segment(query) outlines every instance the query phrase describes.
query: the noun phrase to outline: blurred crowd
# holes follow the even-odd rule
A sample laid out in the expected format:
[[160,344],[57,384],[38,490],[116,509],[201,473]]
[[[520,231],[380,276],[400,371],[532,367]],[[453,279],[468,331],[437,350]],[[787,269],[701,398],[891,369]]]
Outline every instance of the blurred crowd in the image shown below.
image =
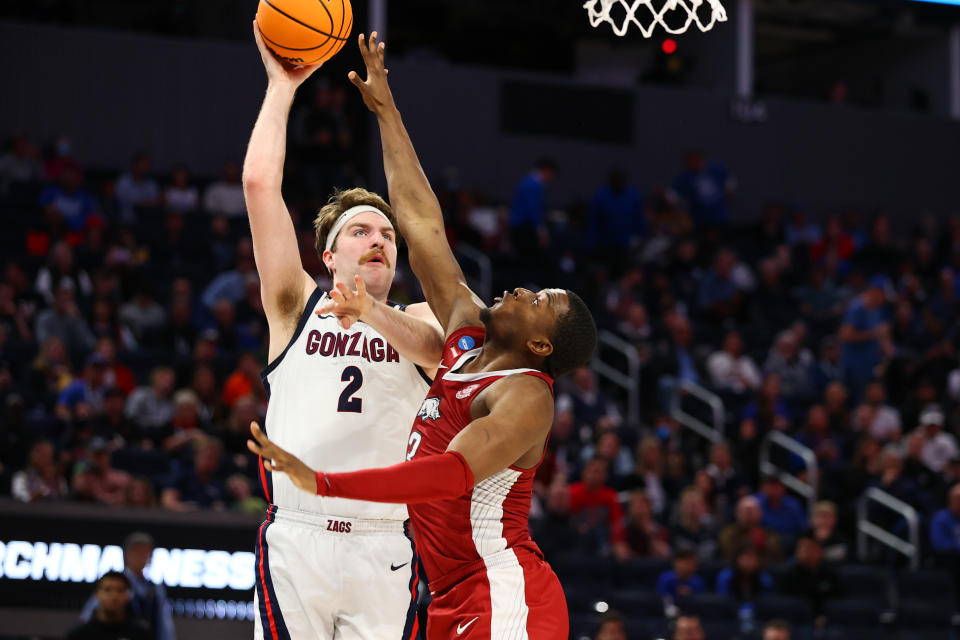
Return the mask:
[[[914,507],[921,516],[923,557],[960,573],[960,454],[955,436],[960,418],[960,364],[957,353],[960,300],[960,218],[904,217],[848,210],[816,215],[789,203],[771,202],[760,213],[736,209],[736,182],[723,164],[694,151],[683,160],[672,184],[638,188],[617,168],[598,189],[560,210],[545,206],[551,183],[565,168],[544,157],[519,181],[511,201],[496,202],[451,169],[433,178],[454,248],[471,247],[491,257],[494,291],[521,285],[569,287],[588,300],[601,330],[617,337],[640,362],[639,380],[626,392],[584,368],[558,385],[555,427],[538,481],[532,516],[534,536],[549,558],[573,552],[622,563],[637,558],[669,559],[673,566],[657,578],[657,590],[668,600],[706,590],[744,601],[773,590],[809,597],[816,611],[839,588],[832,567],[855,561],[855,507],[866,488],[875,487]],[[265,362],[267,337],[237,161],[212,180],[193,175],[185,164],[157,173],[147,152],[114,169],[86,167],[64,134],[40,149],[23,135],[13,135],[0,151],[0,252],[0,493],[23,501],[74,500],[137,508],[229,509],[261,515],[265,507],[255,458],[245,450],[248,425],[265,414],[266,395],[258,374]],[[345,116],[343,89],[321,84],[293,116],[284,193],[300,236],[303,266],[329,286],[313,247],[312,214],[334,186],[362,185],[353,133],[358,124]],[[761,442],[776,431],[812,450],[818,463],[818,501],[812,507],[758,467]],[[711,443],[679,424],[675,408],[698,413],[687,392],[695,384],[723,401],[722,441]],[[417,296],[416,282],[401,260],[393,297],[404,302]],[[806,480],[803,459],[782,451],[774,461],[781,469]],[[899,515],[876,512],[876,520],[890,531],[903,532]],[[873,546],[871,559],[897,564],[882,547]],[[640,412],[630,415],[627,392],[637,392]],[[708,582],[697,571],[702,564],[719,565]],[[790,562],[774,581],[767,568]]]

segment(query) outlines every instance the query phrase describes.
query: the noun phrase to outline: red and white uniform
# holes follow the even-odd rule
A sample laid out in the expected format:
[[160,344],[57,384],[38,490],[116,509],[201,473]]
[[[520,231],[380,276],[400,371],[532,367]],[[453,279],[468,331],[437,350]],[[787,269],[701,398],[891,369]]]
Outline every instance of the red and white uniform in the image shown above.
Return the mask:
[[[535,468],[523,469],[512,466],[477,483],[470,492],[454,499],[412,504],[407,506],[433,598],[428,617],[428,639],[455,638],[510,640],[532,639],[555,640],[568,637],[568,614],[561,585],[529,534],[528,518]],[[552,389],[553,379],[538,370],[524,369],[460,374],[459,369],[478,354],[485,334],[483,327],[467,327],[451,334],[446,341],[441,366],[415,421],[409,442],[407,460],[443,455],[452,439],[471,422],[470,404],[487,387],[503,377],[517,374],[530,375],[544,379]]]

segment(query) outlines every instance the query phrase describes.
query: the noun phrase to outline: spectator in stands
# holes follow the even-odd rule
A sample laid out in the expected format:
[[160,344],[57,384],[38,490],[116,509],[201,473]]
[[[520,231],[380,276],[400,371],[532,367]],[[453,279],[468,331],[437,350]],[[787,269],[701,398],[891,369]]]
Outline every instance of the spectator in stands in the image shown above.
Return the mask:
[[260,380],[259,374],[261,367],[255,354],[251,352],[245,352],[238,358],[237,367],[225,381],[223,387],[222,402],[229,410],[239,398],[252,395],[261,396],[265,401],[265,390]]
[[759,370],[751,357],[743,353],[743,341],[738,330],[728,331],[724,338],[722,350],[713,353],[707,360],[707,368],[709,372],[712,384],[716,389],[738,395],[758,389],[761,383],[761,378]]
[[630,494],[626,518],[626,542],[632,556],[643,557],[665,558],[670,557],[670,547],[667,530],[655,520],[647,495],[641,490],[634,490]]
[[763,527],[761,523],[763,514],[759,501],[752,494],[740,498],[736,506],[735,522],[725,527],[720,533],[719,544],[722,557],[729,563],[735,562],[737,551],[747,544],[751,545],[757,549],[760,560],[765,564],[780,560],[782,556],[781,540],[778,534]]
[[923,453],[926,443],[923,433],[918,429],[909,434],[905,440],[902,476],[913,484],[921,494],[931,496],[936,495],[942,490],[944,476],[931,468],[923,461]]
[[722,248],[717,253],[712,266],[704,275],[700,282],[697,300],[698,306],[707,321],[720,324],[739,316],[745,301],[743,289],[743,283],[739,282],[734,270],[738,266],[736,254],[730,249]]
[[550,235],[546,223],[544,197],[545,188],[554,178],[557,171],[555,163],[550,158],[541,158],[536,163],[532,171],[516,185],[510,209],[509,223],[514,251],[521,255],[534,256],[540,255],[540,251],[548,247],[550,243]]
[[212,309],[218,300],[225,299],[235,303],[243,299],[245,295],[246,284],[248,277],[256,277],[256,270],[254,260],[252,241],[248,238],[241,238],[236,244],[235,263],[233,268],[218,275],[212,280],[202,294],[202,302],[208,309]]
[[82,231],[87,220],[97,212],[98,206],[93,196],[83,188],[83,175],[76,168],[66,168],[62,173],[57,184],[46,187],[40,194],[39,203],[44,210],[45,215],[55,216],[63,221],[68,231],[78,233]]
[[568,396],[572,404],[572,410],[578,427],[588,426],[592,428],[602,422],[609,427],[617,427],[623,422],[615,404],[604,391],[598,387],[595,374],[589,367],[583,367],[574,372],[572,378],[573,385],[569,392],[563,395]]
[[886,393],[883,382],[879,380],[872,380],[866,388],[863,402],[857,409],[855,423],[863,422],[866,429],[874,438],[883,443],[899,441],[901,434],[900,414],[897,410],[886,404]]
[[666,492],[663,485],[664,466],[662,449],[660,441],[655,436],[648,436],[642,440],[637,449],[635,472],[625,480],[623,488],[627,490],[643,489],[649,499],[654,514],[660,515],[664,512],[666,505]]
[[584,464],[595,455],[600,456],[608,461],[608,478],[606,484],[615,489],[622,488],[624,481],[633,471],[634,463],[629,450],[621,445],[621,441],[617,432],[608,426],[597,430],[596,443],[585,446],[581,452],[581,459]]
[[690,486],[680,494],[673,525],[669,529],[669,538],[674,548],[693,551],[701,561],[710,561],[717,553],[717,540],[715,524],[707,506],[703,493],[698,488]]
[[855,248],[853,239],[844,229],[839,216],[830,216],[825,225],[823,236],[810,247],[810,261],[814,263],[821,261],[825,262],[832,270],[838,269],[844,272],[849,266],[849,261],[853,254]]
[[66,640],[98,640],[120,638],[131,640],[149,640],[153,637],[144,622],[131,616],[128,605],[131,601],[131,586],[129,578],[124,573],[117,571],[108,571],[97,580],[93,598],[98,605],[84,618],[86,622],[68,632]]
[[775,345],[770,351],[764,367],[765,375],[776,374],[780,377],[782,394],[787,401],[793,404],[803,405],[813,397],[812,378],[812,369],[814,365],[814,359],[809,350],[804,347],[793,329],[786,329],[777,335]]
[[157,503],[156,495],[151,482],[146,476],[134,476],[126,488],[123,505],[126,508],[135,508],[148,509],[156,507]]
[[92,292],[92,282],[88,274],[76,265],[74,250],[65,242],[57,242],[51,249],[48,263],[39,269],[35,282],[35,290],[47,304],[55,304],[55,300],[58,289],[65,287],[71,289],[76,299],[86,300]]
[[830,501],[820,501],[814,505],[811,516],[811,529],[805,534],[818,542],[822,548],[824,561],[831,564],[839,564],[848,559],[848,542],[837,529],[838,518],[836,505]]
[[107,360],[98,353],[94,352],[87,357],[83,377],[73,380],[60,394],[58,398],[55,412],[58,418],[64,422],[81,421],[89,420],[95,414],[99,414],[103,408],[104,394],[106,389],[105,378]]
[[11,482],[11,493],[12,497],[23,502],[32,502],[42,500],[54,500],[66,498],[68,493],[67,484],[61,470],[54,459],[54,446],[49,440],[41,439],[34,442],[30,447],[26,468],[13,474]]
[[705,470],[712,480],[714,491],[717,497],[716,511],[725,519],[732,513],[734,505],[746,489],[743,475],[734,467],[730,445],[726,442],[719,442],[711,445],[709,463]]
[[812,378],[814,392],[818,395],[822,394],[831,382],[842,380],[841,354],[840,341],[834,336],[827,336],[821,341],[819,358],[813,367]]
[[231,161],[225,165],[221,179],[209,185],[204,193],[203,202],[205,211],[212,215],[222,215],[229,218],[243,216],[246,209],[239,169],[236,163]]
[[44,170],[46,177],[49,181],[54,181],[58,180],[63,171],[69,168],[82,171],[82,166],[74,156],[74,150],[70,136],[65,133],[60,133],[51,144],[51,152],[44,164]]
[[685,382],[700,383],[702,378],[698,361],[693,349],[693,331],[689,318],[672,312],[665,320],[665,327],[669,335],[669,342],[660,345],[651,365],[652,373],[657,381],[661,411],[667,411],[671,405],[671,400],[674,390],[681,384]]
[[658,577],[657,586],[657,592],[661,597],[672,601],[692,595],[702,593],[706,590],[704,580],[697,573],[699,562],[695,551],[684,549],[679,549],[674,553],[673,564],[673,569],[664,572]]
[[840,438],[831,434],[829,419],[826,409],[823,405],[813,405],[808,411],[805,423],[801,431],[797,434],[796,441],[814,451],[821,468],[831,466],[839,462],[842,449]]
[[839,337],[842,343],[841,367],[845,384],[851,392],[855,401],[859,400],[866,386],[875,374],[875,369],[891,346],[889,339],[890,334],[883,307],[885,303],[888,284],[886,277],[879,275],[870,278],[867,288],[849,304],[840,328]]
[[167,322],[166,310],[156,301],[152,286],[146,282],[141,282],[138,286],[132,301],[125,304],[119,310],[119,320],[131,333],[137,343],[143,346],[151,346],[157,343],[160,335]]
[[609,610],[599,616],[597,622],[597,628],[593,635],[593,640],[627,640],[626,624],[622,615],[618,612],[614,610]]
[[198,209],[199,195],[197,187],[190,184],[189,174],[186,167],[181,164],[174,167],[171,173],[171,183],[163,190],[163,203],[167,210],[182,213],[194,212]]
[[168,367],[160,367],[153,368],[150,375],[150,385],[138,387],[128,398],[125,411],[128,418],[135,422],[147,435],[154,433],[169,422],[173,415],[174,409],[171,399],[175,386],[175,376],[173,370]]
[[791,541],[807,528],[807,521],[802,505],[798,499],[786,494],[786,488],[777,474],[767,474],[762,480],[761,489],[757,496],[758,503],[763,513],[761,522],[764,527],[777,533],[784,539]]
[[[545,504],[541,515],[531,514],[531,529],[534,537],[548,560],[558,554],[580,548],[580,535],[570,511],[570,495],[566,481],[562,474],[555,474],[546,490]],[[534,501],[534,507],[538,502]]]
[[791,640],[790,625],[784,620],[776,619],[768,622],[764,625],[763,631],[762,640]]
[[848,390],[842,382],[838,381],[828,384],[824,392],[824,407],[827,413],[830,432],[841,436],[850,432],[851,425],[850,412],[848,406]]
[[635,243],[647,234],[646,214],[643,196],[639,190],[627,183],[625,174],[622,169],[617,168],[610,171],[607,182],[595,192],[590,204],[590,213],[586,240],[587,246],[597,257],[602,256],[603,261],[611,266],[614,275],[619,274],[625,265],[629,250]]
[[830,567],[823,562],[823,552],[819,543],[811,537],[802,537],[798,540],[795,558],[795,563],[783,578],[780,587],[785,594],[809,599],[818,619],[818,626],[822,626],[824,606],[827,601],[842,594],[841,584],[837,576]]
[[10,141],[9,150],[0,156],[0,195],[5,194],[9,189],[10,185],[16,184],[33,183],[41,181],[43,177],[43,170],[38,158],[38,150],[23,134],[15,134]]
[[119,388],[109,387],[104,392],[102,413],[94,416],[91,424],[93,434],[102,436],[107,439],[117,439],[128,445],[140,445],[141,437],[136,426],[125,414],[126,395]]
[[52,335],[39,342],[41,346],[40,351],[30,364],[30,389],[38,404],[47,408],[53,405],[61,390],[72,381],[72,373],[69,358],[64,343],[58,336]]
[[267,502],[262,498],[252,495],[252,485],[250,479],[246,476],[240,473],[236,473],[229,476],[226,485],[230,500],[229,510],[254,516],[261,516],[266,510],[268,506]]
[[933,471],[942,472],[946,467],[948,462],[960,452],[958,448],[956,439],[952,434],[943,432],[945,415],[938,405],[928,405],[920,415],[919,425],[915,431],[922,434],[924,443],[921,456],[924,463]]
[[110,337],[99,337],[96,343],[95,352],[104,362],[104,384],[107,388],[114,387],[120,389],[125,396],[132,392],[136,385],[133,374],[129,367],[117,360],[116,341]]
[[702,151],[693,150],[687,153],[685,169],[675,179],[672,186],[672,195],[683,201],[697,224],[706,226],[725,225],[730,220],[727,200],[734,188],[734,182],[723,165],[715,161],[706,163]]
[[612,552],[619,558],[627,557],[629,553],[626,543],[623,522],[623,512],[615,491],[606,485],[608,470],[608,462],[600,456],[595,456],[584,467],[581,481],[569,485],[570,512],[582,539],[587,547],[597,553],[608,555]]
[[699,616],[687,613],[681,613],[677,618],[674,624],[674,631],[672,640],[705,640],[706,636],[702,627]]
[[957,611],[960,612],[960,484],[954,484],[950,489],[948,494],[947,507],[936,512],[933,516],[930,523],[930,544],[936,558],[937,565],[948,570],[954,578],[955,594],[957,598]]
[[731,597],[741,603],[755,601],[759,596],[773,591],[774,582],[772,576],[763,569],[760,557],[755,546],[747,543],[738,550],[732,567],[725,568],[716,577],[716,591],[718,595]]
[[793,289],[792,296],[797,303],[803,316],[817,332],[830,332],[835,330],[838,321],[843,311],[843,299],[842,292],[829,277],[827,268],[821,263],[815,263],[809,271],[809,280]]
[[120,220],[125,223],[135,222],[134,207],[152,207],[160,204],[160,190],[155,180],[150,177],[151,161],[148,153],[140,152],[134,156],[130,169],[117,179],[115,187],[115,197],[118,203]]
[[[151,559],[154,548],[153,537],[143,532],[133,532],[126,537],[123,544],[124,558],[124,570],[122,575],[127,579],[130,587],[130,600],[128,609],[136,619],[144,623],[150,632],[148,636],[154,640],[175,640],[175,631],[172,618],[172,609],[162,582],[156,584],[144,575],[144,569]],[[84,608],[82,618],[89,619],[98,609],[98,602],[92,598]]]
[[74,475],[73,482],[74,493],[78,499],[114,506],[120,506],[125,502],[126,490],[131,481],[131,477],[125,472],[112,468],[110,458],[111,453],[109,445],[103,438],[95,437],[87,445],[87,460],[78,467],[78,472]]
[[37,314],[35,333],[38,342],[44,342],[51,337],[56,337],[60,339],[67,350],[71,358],[77,361],[82,361],[82,357],[94,347],[95,339],[86,321],[81,314],[74,297],[74,290],[68,286],[60,286],[57,290],[53,306]]
[[175,475],[161,495],[161,504],[166,509],[176,511],[191,511],[203,508],[224,509],[227,504],[228,496],[221,473],[221,465],[222,445],[217,439],[207,437],[201,440],[195,448],[192,465],[188,465]]

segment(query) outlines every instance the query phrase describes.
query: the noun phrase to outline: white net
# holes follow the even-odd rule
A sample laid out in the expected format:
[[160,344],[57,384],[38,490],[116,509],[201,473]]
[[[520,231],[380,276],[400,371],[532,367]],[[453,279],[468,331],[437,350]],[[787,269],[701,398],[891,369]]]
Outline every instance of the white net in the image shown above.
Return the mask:
[[[702,31],[710,30],[717,22],[727,21],[726,11],[719,0],[588,0],[583,6],[587,10],[591,26],[596,27],[602,22],[608,22],[617,36],[624,36],[632,23],[641,30],[643,37],[649,38],[658,24],[668,33],[677,34],[685,32],[693,23]],[[709,10],[709,19],[699,13],[705,3],[704,14]],[[662,3],[659,9],[653,5]]]

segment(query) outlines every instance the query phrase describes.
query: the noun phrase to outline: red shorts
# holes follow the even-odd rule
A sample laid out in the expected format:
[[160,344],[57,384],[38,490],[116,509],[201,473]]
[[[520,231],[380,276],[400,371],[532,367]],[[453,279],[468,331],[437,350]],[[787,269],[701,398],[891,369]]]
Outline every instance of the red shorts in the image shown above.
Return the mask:
[[435,594],[428,611],[427,640],[553,640],[566,639],[569,635],[569,618],[564,594],[560,582],[548,564],[536,555],[521,549],[515,550],[509,549],[485,559],[486,569],[469,575],[451,586],[442,593]]

